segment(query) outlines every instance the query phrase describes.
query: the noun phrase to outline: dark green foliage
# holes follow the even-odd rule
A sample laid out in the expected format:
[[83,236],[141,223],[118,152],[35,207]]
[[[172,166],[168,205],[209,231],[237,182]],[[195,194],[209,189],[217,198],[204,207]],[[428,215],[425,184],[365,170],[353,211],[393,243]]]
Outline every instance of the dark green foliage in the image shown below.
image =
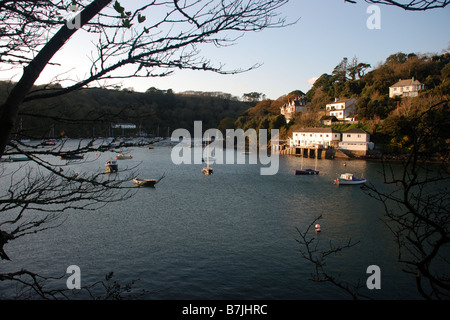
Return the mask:
[[[124,133],[129,136],[135,136],[140,130],[149,134],[164,136],[178,128],[183,128],[193,131],[194,121],[202,121],[203,129],[216,128],[222,119],[227,117],[236,118],[250,106],[229,95],[216,93],[174,94],[172,90],[160,90],[152,87],[144,93],[134,92],[130,89],[118,90],[97,89],[85,89],[69,93],[56,98],[30,101],[24,104],[21,108],[19,117],[20,121],[17,125],[17,130],[21,129],[21,136],[37,138],[57,138],[62,134],[72,138],[99,136],[105,137],[111,135],[116,136],[122,134],[122,129],[111,129],[111,123],[132,123],[137,126],[137,130],[129,130]],[[4,100],[12,85],[5,82],[0,82],[0,99]]]

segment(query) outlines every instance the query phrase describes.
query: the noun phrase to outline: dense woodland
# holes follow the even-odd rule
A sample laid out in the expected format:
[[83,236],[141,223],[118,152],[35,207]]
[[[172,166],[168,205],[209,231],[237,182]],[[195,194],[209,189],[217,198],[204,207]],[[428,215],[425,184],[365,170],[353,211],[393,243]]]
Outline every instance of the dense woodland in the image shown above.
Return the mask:
[[[244,102],[228,94],[217,92],[212,93],[204,92],[190,92],[175,94],[170,90],[161,90],[151,87],[145,93],[135,92],[130,89],[115,90],[95,88],[79,90],[59,97],[32,101],[25,103],[21,108],[16,130],[21,138],[57,138],[61,136],[66,136],[71,138],[120,136],[123,132],[126,136],[135,136],[141,132],[165,137],[170,136],[170,132],[178,128],[193,129],[194,121],[201,120],[204,129],[216,128],[221,119],[228,117],[236,117],[252,105],[248,102]],[[111,124],[132,123],[136,125],[136,130],[129,130],[113,129]],[[5,99],[7,91],[11,89],[12,84],[5,82],[0,82],[0,99]]]

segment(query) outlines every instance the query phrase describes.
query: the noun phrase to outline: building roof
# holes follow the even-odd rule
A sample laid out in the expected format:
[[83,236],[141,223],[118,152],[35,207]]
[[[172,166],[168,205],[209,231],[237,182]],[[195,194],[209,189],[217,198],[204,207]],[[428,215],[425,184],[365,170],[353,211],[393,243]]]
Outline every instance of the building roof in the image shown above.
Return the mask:
[[421,83],[417,80],[414,79],[414,77],[410,79],[403,79],[405,80],[399,79],[399,81],[398,82],[391,86],[390,86],[391,88],[396,87],[402,87],[414,85],[421,85]]
[[352,133],[367,134],[367,132],[360,128],[352,128],[354,129],[350,129],[346,131],[341,132],[343,133]]
[[327,120],[338,121],[338,120],[334,115],[330,115],[326,116],[327,115],[323,116],[319,119],[322,121]]
[[334,129],[330,128],[301,128],[301,129],[294,131],[296,132],[300,132],[317,133],[340,133],[340,132]]
[[348,99],[344,99],[328,103],[326,104],[328,105],[337,104],[344,103],[351,100],[355,100],[354,98],[350,98]]

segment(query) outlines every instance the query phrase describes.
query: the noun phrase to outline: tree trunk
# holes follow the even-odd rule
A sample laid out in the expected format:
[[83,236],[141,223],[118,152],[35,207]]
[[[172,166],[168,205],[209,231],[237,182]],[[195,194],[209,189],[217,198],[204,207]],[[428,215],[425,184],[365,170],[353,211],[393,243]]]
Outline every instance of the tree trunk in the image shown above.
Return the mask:
[[[66,23],[61,28],[41,50],[35,58],[24,69],[22,77],[12,90],[4,103],[0,108],[0,158],[3,156],[9,137],[17,118],[19,108],[25,97],[45,67],[54,55],[78,29],[76,28],[69,28]],[[80,14],[80,28],[88,22],[100,12],[105,7],[113,0],[95,0],[87,6]]]

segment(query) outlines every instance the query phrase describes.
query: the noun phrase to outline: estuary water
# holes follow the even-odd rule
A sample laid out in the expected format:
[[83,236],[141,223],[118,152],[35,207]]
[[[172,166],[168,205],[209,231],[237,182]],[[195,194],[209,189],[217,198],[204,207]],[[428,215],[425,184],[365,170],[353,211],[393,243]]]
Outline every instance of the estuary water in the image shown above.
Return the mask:
[[[134,281],[132,293],[146,292],[135,299],[193,300],[202,299],[238,300],[245,299],[286,300],[309,299],[347,299],[351,297],[335,286],[311,281],[314,266],[303,258],[300,252],[303,248],[296,240],[300,238],[297,230],[303,230],[320,215],[321,232],[313,235],[321,249],[345,244],[350,240],[360,242],[354,247],[327,258],[327,272],[348,283],[365,283],[368,277],[367,268],[371,265],[379,265],[381,273],[381,290],[363,288],[362,292],[378,299],[418,299],[413,277],[402,272],[397,260],[397,248],[391,233],[381,220],[384,210],[382,204],[370,197],[357,186],[337,186],[332,182],[340,173],[351,172],[382,188],[381,163],[357,160],[337,160],[300,158],[295,156],[281,156],[277,175],[260,175],[260,164],[212,164],[215,173],[207,177],[201,173],[202,164],[176,165],[171,161],[172,148],[158,145],[154,149],[131,148],[126,151],[134,158],[119,161],[119,175],[127,175],[122,170],[132,167],[141,178],[157,178],[165,173],[165,178],[153,188],[133,188],[134,196],[120,202],[111,203],[95,211],[72,210],[61,213],[65,220],[59,227],[14,240],[4,247],[12,261],[0,261],[2,271],[24,268],[50,276],[63,276],[68,266],[77,264],[81,271],[81,286],[103,280],[107,273],[113,271],[115,280],[122,284]],[[87,161],[70,163],[74,171],[103,172],[105,161],[115,156],[111,151],[97,156],[87,155]],[[13,299],[17,289],[2,283],[0,287],[0,299]],[[320,170],[320,174],[315,176],[297,176],[293,171],[302,167]],[[62,288],[66,286],[67,275],[52,284]],[[4,163],[4,167],[28,164]]]

